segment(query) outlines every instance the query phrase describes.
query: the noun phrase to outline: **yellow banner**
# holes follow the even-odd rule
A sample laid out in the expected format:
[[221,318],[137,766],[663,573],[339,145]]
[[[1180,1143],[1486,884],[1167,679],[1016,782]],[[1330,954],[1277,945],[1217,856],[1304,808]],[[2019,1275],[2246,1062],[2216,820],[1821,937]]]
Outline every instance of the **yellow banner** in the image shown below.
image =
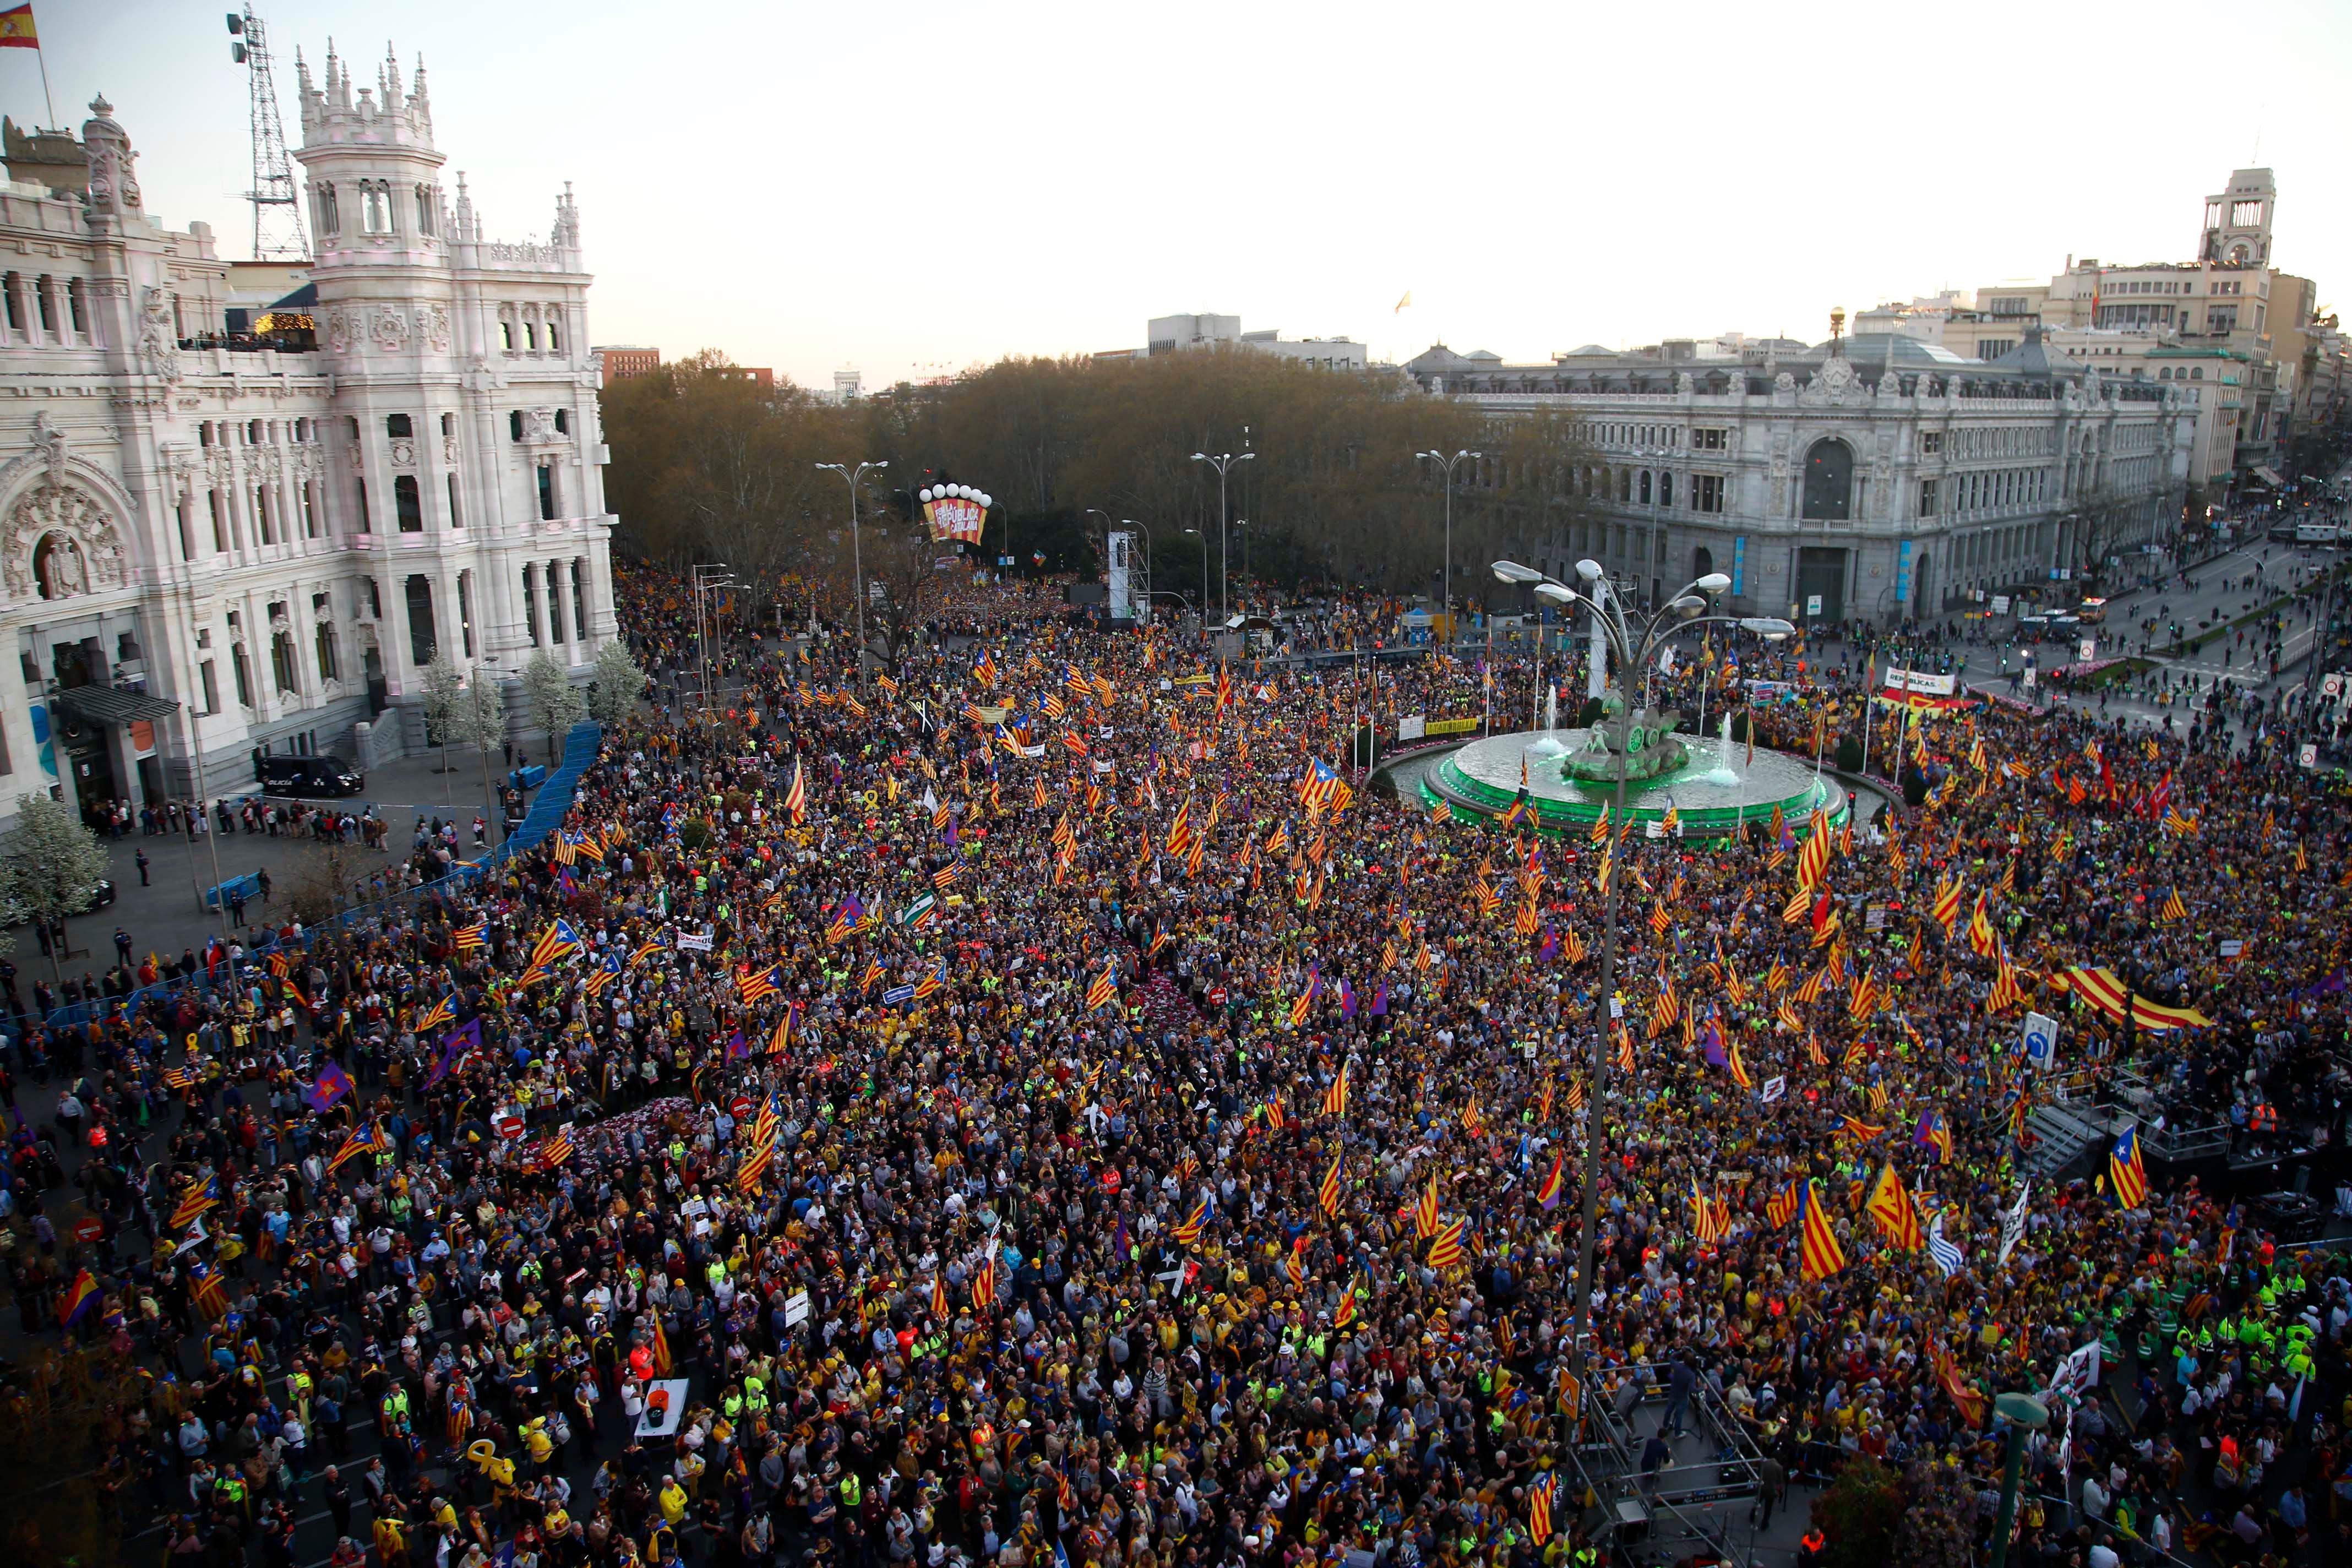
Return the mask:
[[1424,727],[1424,735],[1438,735],[1467,732],[1478,729],[1482,721],[1475,717],[1467,718],[1428,721]]

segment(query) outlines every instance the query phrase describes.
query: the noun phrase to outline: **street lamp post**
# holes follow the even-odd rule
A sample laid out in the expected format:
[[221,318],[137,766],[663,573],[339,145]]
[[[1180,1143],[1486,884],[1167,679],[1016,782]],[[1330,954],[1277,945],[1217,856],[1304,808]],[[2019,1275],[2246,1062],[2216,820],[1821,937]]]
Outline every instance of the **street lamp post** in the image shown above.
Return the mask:
[[706,616],[707,598],[714,590],[733,585],[735,580],[727,563],[698,563],[692,568],[690,583],[694,605],[697,647],[703,712],[707,715],[715,703],[709,668],[709,647],[717,629],[715,613]]
[[[1722,621],[1775,640],[1793,634],[1793,625],[1779,618],[1704,616],[1710,596],[1727,591],[1729,577],[1718,573],[1702,575],[1639,621],[1628,614],[1622,594],[1604,593],[1604,574],[1599,563],[1587,558],[1576,565],[1582,590],[1512,562],[1497,562],[1492,567],[1498,580],[1531,586],[1536,596],[1564,606],[1581,603],[1592,611],[1625,675],[1644,665],[1668,637],[1693,625]],[[1579,1257],[1570,1328],[1571,1363],[1580,1381],[1586,1376],[1586,1352],[1596,1268],[1599,1163],[1602,1141],[1597,1134],[1608,1067],[1608,1041],[1617,960],[1621,877],[1612,876],[1605,889],[1602,965],[1591,1051],[1588,1113],[1592,1119],[1585,1142],[1582,1174],[1583,1196]],[[1631,705],[1622,700],[1612,723],[1615,758],[1612,820],[1623,821],[1627,777],[1627,741],[1633,716]]]
[[1464,461],[1483,458],[1483,452],[1463,449],[1449,457],[1433,449],[1416,453],[1416,458],[1433,461],[1440,465],[1444,474],[1444,605],[1448,643],[1454,641],[1451,610],[1451,485],[1455,468]]
[[[1653,605],[1661,582],[1657,575],[1659,517],[1668,477],[1662,466],[1649,471],[1652,493],[1648,505],[1649,521],[1645,560],[1636,580],[1637,588],[1646,579]],[[1645,447],[1637,453],[1646,466],[1662,465],[1670,453],[1664,447]]]
[[1201,636],[1204,648],[1208,642],[1206,607],[1209,595],[1209,555],[1207,536],[1200,529],[1185,528],[1183,532],[1201,536],[1202,551],[1202,587],[1199,614]]
[[2011,1534],[2013,1528],[2026,1431],[2046,1426],[2051,1414],[2042,1400],[2027,1393],[2011,1392],[1996,1396],[1995,1412],[2009,1423],[2000,1510],[1990,1561],[1991,1568],[2004,1568]]
[[858,462],[854,468],[842,463],[817,463],[816,468],[839,473],[848,484],[853,540],[854,591],[857,640],[856,660],[859,687],[864,689],[866,642],[864,617],[865,593],[862,577],[862,549],[859,534],[856,501],[858,486],[865,471],[887,469],[887,460],[871,460]]
[[[1225,453],[1212,457],[1204,453],[1194,453],[1192,460],[1209,464],[1216,469],[1220,481],[1220,519],[1218,590],[1221,618],[1231,614],[1226,591],[1226,570],[1228,556],[1226,534],[1227,502],[1227,480],[1230,470],[1234,464],[1254,459],[1255,452],[1246,451],[1241,454]],[[1205,589],[1202,614],[1205,638]]]

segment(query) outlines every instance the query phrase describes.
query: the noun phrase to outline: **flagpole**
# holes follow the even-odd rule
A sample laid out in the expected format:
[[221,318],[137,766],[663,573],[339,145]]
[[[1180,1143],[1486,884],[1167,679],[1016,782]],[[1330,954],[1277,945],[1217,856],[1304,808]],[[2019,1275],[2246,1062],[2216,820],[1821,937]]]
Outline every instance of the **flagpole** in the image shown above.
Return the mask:
[[35,41],[37,59],[43,84],[45,103],[52,128],[58,130],[66,129],[58,124],[46,69],[45,53],[38,41],[37,32]]

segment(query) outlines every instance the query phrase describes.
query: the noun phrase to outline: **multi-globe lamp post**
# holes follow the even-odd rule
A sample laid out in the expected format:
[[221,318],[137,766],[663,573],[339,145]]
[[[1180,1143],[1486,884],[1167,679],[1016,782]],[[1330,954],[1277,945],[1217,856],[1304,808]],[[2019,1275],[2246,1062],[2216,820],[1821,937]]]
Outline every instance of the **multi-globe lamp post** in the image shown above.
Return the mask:
[[1452,575],[1451,567],[1451,490],[1455,468],[1463,462],[1483,459],[1483,452],[1465,449],[1458,450],[1450,457],[1434,449],[1414,453],[1416,459],[1437,462],[1444,476],[1444,577],[1443,597],[1445,623],[1445,637],[1449,645],[1456,640],[1451,613]]
[[[1255,459],[1255,452],[1246,451],[1240,454],[1225,453],[1213,456],[1199,451],[1192,455],[1192,461],[1208,464],[1217,471],[1220,481],[1220,516],[1218,591],[1221,618],[1229,614],[1229,603],[1225,589],[1226,568],[1228,558],[1228,506],[1227,485],[1230,470],[1235,464]],[[1205,639],[1206,610],[1206,594],[1204,586],[1202,615]]]
[[[1717,572],[1701,575],[1648,615],[1627,611],[1625,595],[1607,588],[1603,569],[1588,558],[1576,563],[1580,587],[1563,583],[1537,569],[1508,561],[1494,562],[1491,569],[1499,582],[1528,588],[1537,597],[1565,607],[1581,604],[1591,612],[1623,677],[1644,666],[1671,637],[1697,624],[1728,623],[1774,642],[1794,634],[1794,625],[1781,618],[1705,615],[1710,598],[1729,589],[1729,577]],[[1603,891],[1604,915],[1602,962],[1591,1050],[1588,1113],[1593,1120],[1585,1139],[1579,1258],[1570,1328],[1570,1361],[1580,1387],[1584,1386],[1596,1267],[1599,1165],[1602,1142],[1597,1130],[1608,1068],[1608,1039],[1619,950],[1619,889],[1622,879],[1612,875]],[[1627,741],[1633,710],[1622,696],[1615,715],[1605,720],[1614,731],[1610,750],[1614,753],[1612,822],[1626,821]]]
[[841,463],[820,463],[814,465],[817,469],[836,472],[848,483],[853,539],[854,595],[857,637],[856,661],[858,683],[862,690],[865,684],[865,668],[867,648],[864,619],[866,595],[862,575],[862,556],[857,511],[857,491],[864,474],[870,469],[879,471],[888,468],[887,460],[859,461],[855,467]]

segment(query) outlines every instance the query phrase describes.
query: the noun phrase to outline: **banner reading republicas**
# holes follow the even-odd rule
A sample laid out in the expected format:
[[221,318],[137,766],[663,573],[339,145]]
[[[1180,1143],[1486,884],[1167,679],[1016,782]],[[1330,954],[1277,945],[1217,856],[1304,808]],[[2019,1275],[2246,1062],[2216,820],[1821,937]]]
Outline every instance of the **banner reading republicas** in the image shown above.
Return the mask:
[[932,540],[978,543],[992,497],[968,486],[954,484],[922,489],[919,495]]

